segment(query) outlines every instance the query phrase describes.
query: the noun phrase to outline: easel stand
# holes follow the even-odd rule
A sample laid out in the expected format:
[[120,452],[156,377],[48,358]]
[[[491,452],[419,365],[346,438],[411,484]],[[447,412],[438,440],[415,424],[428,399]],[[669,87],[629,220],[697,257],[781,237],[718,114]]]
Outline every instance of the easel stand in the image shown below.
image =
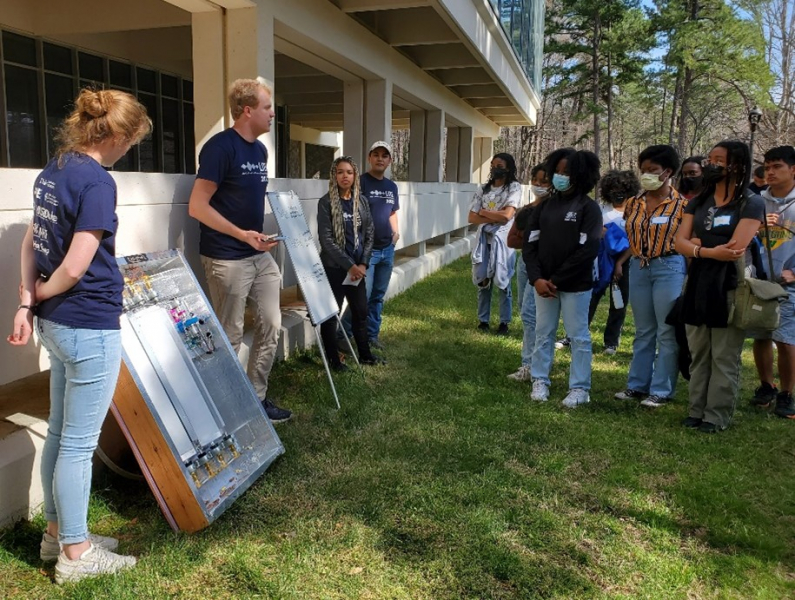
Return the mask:
[[[313,324],[317,339],[319,349],[338,410],[341,409],[328,360],[326,355],[322,338],[320,331],[321,324]],[[337,319],[338,331],[342,331],[349,349],[350,353],[354,358],[363,378],[364,378],[364,373],[361,365],[351,343],[350,339],[345,331],[338,313],[333,316]]]

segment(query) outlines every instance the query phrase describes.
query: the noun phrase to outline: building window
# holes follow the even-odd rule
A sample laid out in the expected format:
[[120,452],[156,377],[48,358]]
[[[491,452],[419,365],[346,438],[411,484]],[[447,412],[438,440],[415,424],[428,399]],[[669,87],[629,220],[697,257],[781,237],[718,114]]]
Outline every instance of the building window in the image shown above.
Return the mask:
[[146,108],[153,123],[152,135],[115,164],[114,170],[148,172],[195,173],[195,160],[193,84],[190,80],[119,60],[36,38],[0,29],[0,112],[6,116],[0,127],[0,167],[42,168],[56,151],[55,132],[72,109],[74,100],[79,90],[85,87],[122,90],[135,95]]

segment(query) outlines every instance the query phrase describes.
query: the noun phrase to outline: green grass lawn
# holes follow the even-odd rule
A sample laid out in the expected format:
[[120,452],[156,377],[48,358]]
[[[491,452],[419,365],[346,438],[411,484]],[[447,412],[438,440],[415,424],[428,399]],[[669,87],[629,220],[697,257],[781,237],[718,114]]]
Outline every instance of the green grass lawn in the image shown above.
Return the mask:
[[[751,409],[744,404],[755,384],[750,352],[746,349],[742,401],[731,430],[708,436],[679,426],[686,413],[686,384],[680,380],[676,402],[655,411],[612,399],[625,385],[631,350],[630,318],[618,353],[611,358],[602,354],[601,333],[595,334],[592,403],[571,412],[561,408],[568,375],[568,351],[557,351],[550,403],[530,402],[530,386],[505,379],[519,364],[522,324],[515,318],[508,338],[476,332],[476,292],[469,279],[467,259],[461,259],[387,304],[382,340],[388,345],[389,365],[368,370],[366,383],[356,373],[336,377],[342,410],[336,412],[322,365],[316,355],[303,355],[277,366],[272,377],[272,390],[297,417],[277,428],[287,452],[248,492],[206,531],[193,535],[174,534],[167,525],[147,487],[105,475],[94,490],[90,515],[92,531],[122,538],[123,550],[141,557],[136,570],[60,588],[51,582],[52,570],[37,559],[42,519],[0,532],[0,598],[429,598],[795,598],[795,424]],[[604,324],[606,299],[592,329],[597,333]]]

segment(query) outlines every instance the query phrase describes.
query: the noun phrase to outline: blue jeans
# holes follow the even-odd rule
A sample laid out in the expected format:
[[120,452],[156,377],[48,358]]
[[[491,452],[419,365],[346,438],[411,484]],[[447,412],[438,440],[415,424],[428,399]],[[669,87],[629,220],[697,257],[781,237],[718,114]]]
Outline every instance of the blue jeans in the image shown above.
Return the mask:
[[[495,286],[491,283],[486,287],[478,288],[478,318],[480,322],[489,322],[491,310],[492,290]],[[500,301],[499,313],[500,317],[500,323],[510,323],[512,316],[512,293],[510,282],[508,286],[505,290],[498,289]]]
[[571,362],[569,380],[569,389],[590,389],[591,381],[592,346],[588,320],[588,314],[592,290],[581,292],[557,292],[557,298],[541,298],[534,289],[536,312],[536,343],[532,358],[531,371],[532,379],[541,381],[550,386],[550,374],[554,353],[554,347],[559,320],[562,313],[564,327],[571,341]]
[[517,253],[516,266],[517,290],[517,305],[521,315],[521,312],[525,297],[525,292],[528,282],[528,278],[525,264],[522,255],[522,251],[518,249]]
[[[523,290],[524,296],[520,305],[520,314],[523,326],[523,338],[521,356],[521,361],[523,366],[530,366],[532,363],[532,357],[535,346],[536,336],[536,307],[535,290],[533,286],[529,285],[525,285]],[[521,272],[524,272],[524,265],[521,265]],[[525,284],[527,282],[525,275]]]
[[[381,326],[384,297],[389,285],[394,264],[395,248],[393,244],[383,249],[373,249],[365,280],[368,303],[367,330],[368,339],[378,339]],[[342,317],[343,326],[349,338],[352,336],[351,315],[350,309],[347,307]]]
[[641,269],[639,258],[630,258],[629,298],[635,322],[635,338],[633,344],[633,356],[629,371],[627,388],[640,392],[667,398],[674,396],[678,374],[678,349],[674,327],[666,324],[665,319],[681,293],[686,271],[685,259],[680,254],[652,259],[648,267]]
[[50,413],[41,464],[42,485],[44,493],[44,514],[47,521],[58,522],[60,542],[67,544],[81,543],[88,538],[87,516],[92,470],[92,457],[97,445],[101,428],[108,411],[116,385],[121,361],[121,330],[99,330],[79,329],[59,324],[43,319],[36,319],[36,326],[42,344],[48,352],[51,364],[50,387]]

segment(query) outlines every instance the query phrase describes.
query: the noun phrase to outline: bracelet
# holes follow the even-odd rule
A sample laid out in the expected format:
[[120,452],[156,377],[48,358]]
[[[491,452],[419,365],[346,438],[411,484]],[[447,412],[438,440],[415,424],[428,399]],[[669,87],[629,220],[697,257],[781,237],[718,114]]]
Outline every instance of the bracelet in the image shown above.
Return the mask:
[[694,258],[695,258],[699,255],[697,254],[700,248],[701,247],[697,245],[693,245],[692,256]]
[[32,305],[20,304],[17,308],[17,310],[24,309],[31,310],[29,311],[35,312],[37,305]]
[[697,246],[695,252],[695,256],[699,259],[701,255],[701,251],[702,247],[701,246]]

